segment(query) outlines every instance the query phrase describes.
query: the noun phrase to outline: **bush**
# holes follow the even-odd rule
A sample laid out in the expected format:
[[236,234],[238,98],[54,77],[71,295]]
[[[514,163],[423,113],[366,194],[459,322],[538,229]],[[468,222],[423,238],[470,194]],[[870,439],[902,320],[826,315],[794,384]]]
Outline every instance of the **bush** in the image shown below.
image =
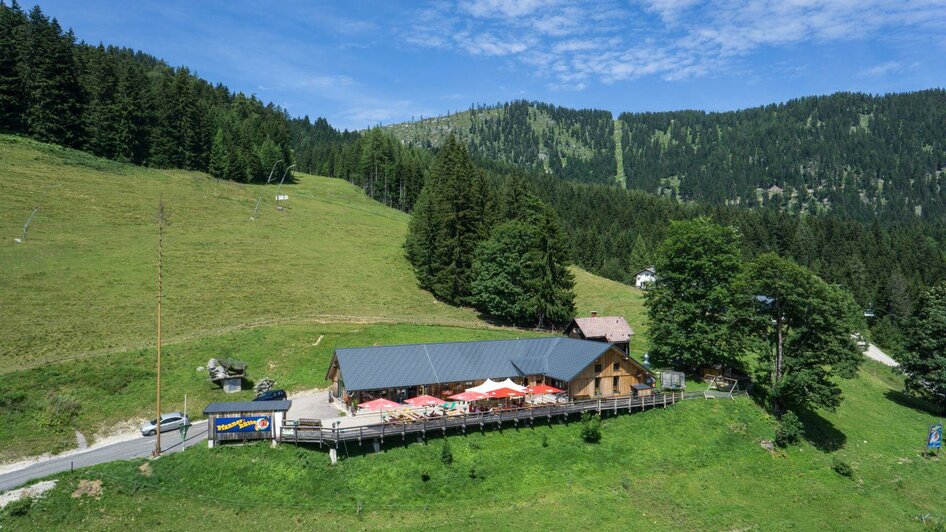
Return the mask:
[[8,516],[21,517],[27,515],[31,509],[33,504],[33,499],[30,497],[25,497],[9,502],[3,510]]
[[797,443],[804,435],[803,425],[796,414],[791,411],[786,411],[782,416],[780,420],[779,425],[776,431],[775,442],[778,446],[783,447]]
[[582,416],[581,436],[584,441],[590,443],[596,443],[600,441],[601,437],[601,421],[600,416],[585,412]]
[[832,461],[832,469],[837,473],[842,476],[849,478],[853,477],[853,469],[848,463],[843,461],[836,457],[834,457]]
[[549,445],[547,434],[543,434],[541,442],[541,444],[543,448],[547,448]]
[[453,462],[453,456],[452,451],[450,448],[449,441],[445,439],[444,441],[444,445],[441,452],[441,461],[446,465],[451,465]]
[[424,482],[428,482],[430,479],[431,478],[428,472],[425,471],[421,473],[421,480]]

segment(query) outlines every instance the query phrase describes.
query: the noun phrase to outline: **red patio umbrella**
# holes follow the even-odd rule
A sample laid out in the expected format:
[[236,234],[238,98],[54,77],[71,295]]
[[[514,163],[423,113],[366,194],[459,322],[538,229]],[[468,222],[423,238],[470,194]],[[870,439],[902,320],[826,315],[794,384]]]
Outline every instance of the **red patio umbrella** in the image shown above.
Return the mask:
[[563,392],[563,390],[544,384],[539,384],[527,387],[527,391],[531,394],[537,395],[552,394],[559,393]]
[[405,403],[410,404],[416,406],[433,406],[443,404],[444,400],[428,395],[422,395],[406,400]]
[[380,398],[359,405],[359,408],[371,410],[383,410],[401,407],[403,405],[386,399]]
[[524,397],[526,394],[525,392],[521,392],[508,388],[501,388],[487,392],[487,395],[492,398]]
[[452,400],[465,401],[474,401],[484,399],[490,396],[486,394],[474,391],[464,391],[464,392],[448,397]]

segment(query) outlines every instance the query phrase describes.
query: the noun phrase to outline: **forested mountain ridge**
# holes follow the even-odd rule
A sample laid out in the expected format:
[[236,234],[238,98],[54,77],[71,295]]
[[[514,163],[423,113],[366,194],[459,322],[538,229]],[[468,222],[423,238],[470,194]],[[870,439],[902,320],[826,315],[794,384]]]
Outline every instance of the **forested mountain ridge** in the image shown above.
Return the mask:
[[720,113],[689,111],[654,113],[623,113],[619,118],[623,128],[623,162],[629,188],[672,193],[680,199],[746,205],[755,207],[771,205],[783,211],[816,213],[827,212],[866,220],[876,215],[897,219],[920,217],[940,220],[946,217],[946,194],[942,191],[946,161],[946,90],[929,90],[918,92],[877,96],[857,93],[843,93],[802,98],[756,108]]
[[492,166],[498,164],[510,166],[537,173],[548,173],[568,180],[605,184],[614,182],[617,171],[615,156],[614,123],[610,112],[590,109],[578,110],[537,102],[518,100],[501,105],[491,106],[475,106],[463,112],[384,127],[403,143],[427,147],[439,147],[451,133],[467,145],[471,155],[477,163]]
[[625,187],[672,196],[680,200],[773,209],[793,213],[830,213],[866,221],[876,216],[891,220],[919,219],[946,220],[946,195],[943,191],[946,168],[946,90],[934,89],[920,92],[880,95],[846,93],[800,98],[777,104],[728,112],[680,111],[652,113],[623,113],[612,123],[609,111],[568,109],[535,102],[518,101],[499,106],[479,107],[445,116],[391,125],[384,128],[406,145],[437,147],[450,132],[466,143],[479,165],[515,167],[531,173],[542,173],[581,183],[616,184],[620,173],[615,149],[619,148]]

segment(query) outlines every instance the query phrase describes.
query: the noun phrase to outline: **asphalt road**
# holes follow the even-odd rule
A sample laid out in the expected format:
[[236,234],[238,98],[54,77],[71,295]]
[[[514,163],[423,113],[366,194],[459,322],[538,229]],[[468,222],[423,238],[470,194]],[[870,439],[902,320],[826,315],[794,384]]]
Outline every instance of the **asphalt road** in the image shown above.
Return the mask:
[[[154,449],[156,436],[138,438],[66,456],[50,458],[36,463],[25,468],[0,475],[0,493],[18,487],[32,480],[41,478],[75,468],[79,468],[117,460],[126,460],[150,456]],[[187,434],[186,447],[205,443],[207,436],[207,421],[198,421],[191,426]],[[182,450],[182,443],[178,430],[162,433],[162,452],[176,452]]]

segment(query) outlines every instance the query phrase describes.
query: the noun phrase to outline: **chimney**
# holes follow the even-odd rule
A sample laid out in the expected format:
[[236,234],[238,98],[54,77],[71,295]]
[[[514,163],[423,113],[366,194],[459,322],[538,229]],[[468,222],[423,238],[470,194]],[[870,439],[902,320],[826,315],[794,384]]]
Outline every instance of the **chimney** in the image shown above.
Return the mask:
[[597,317],[598,312],[593,310],[592,312],[591,310],[591,317]]

